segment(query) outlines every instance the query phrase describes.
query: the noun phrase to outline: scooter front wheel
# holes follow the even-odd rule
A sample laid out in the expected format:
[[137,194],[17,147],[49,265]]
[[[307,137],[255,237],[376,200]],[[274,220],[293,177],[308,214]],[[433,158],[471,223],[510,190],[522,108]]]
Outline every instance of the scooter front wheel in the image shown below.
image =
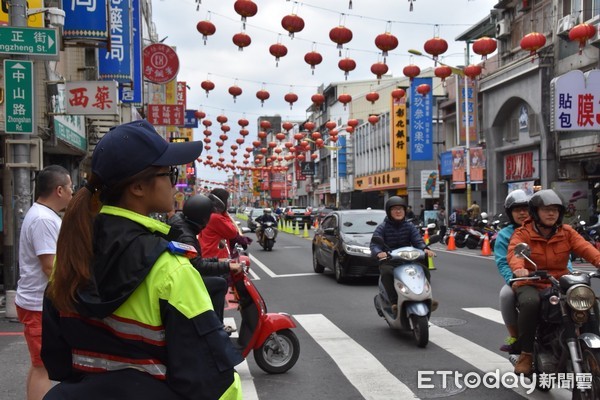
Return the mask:
[[428,321],[427,316],[421,316],[413,314],[410,317],[412,325],[413,336],[417,344],[417,346],[423,348],[427,346],[429,338]]
[[280,374],[285,372],[292,368],[299,358],[300,346],[297,336],[289,329],[283,329],[269,336],[260,348],[254,350],[254,357],[257,364],[264,371],[271,374]]

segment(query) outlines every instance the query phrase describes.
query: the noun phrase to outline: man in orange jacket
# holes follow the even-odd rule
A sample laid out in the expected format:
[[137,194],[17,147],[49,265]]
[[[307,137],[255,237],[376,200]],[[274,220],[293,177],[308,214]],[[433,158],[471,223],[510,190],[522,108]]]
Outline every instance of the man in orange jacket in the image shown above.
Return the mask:
[[[520,243],[527,243],[531,250],[530,259],[541,269],[546,270],[556,279],[570,272],[567,267],[570,254],[575,253],[600,269],[600,252],[577,233],[570,225],[561,223],[566,209],[564,200],[555,190],[541,190],[534,194],[529,201],[529,211],[530,217],[524,223],[522,227],[516,229],[509,244],[507,257],[511,269],[516,277],[526,277],[536,268],[526,260],[515,256],[514,251],[516,245]],[[518,281],[513,284],[513,289],[516,293],[519,309],[518,325],[521,353],[515,367],[515,373],[528,375],[532,373],[532,354],[536,329],[539,318],[540,297],[539,291],[551,285],[546,279],[536,281]]]

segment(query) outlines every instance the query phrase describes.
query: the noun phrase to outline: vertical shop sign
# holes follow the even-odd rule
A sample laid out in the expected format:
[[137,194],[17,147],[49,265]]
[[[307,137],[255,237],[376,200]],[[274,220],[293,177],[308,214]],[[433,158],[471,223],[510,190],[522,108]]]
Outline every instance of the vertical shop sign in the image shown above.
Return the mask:
[[428,84],[431,88],[432,84],[432,78],[415,78],[412,83],[410,89],[410,159],[414,161],[424,161],[433,160],[433,142],[432,115],[432,95],[431,91],[424,96],[416,91],[417,87],[422,84]]

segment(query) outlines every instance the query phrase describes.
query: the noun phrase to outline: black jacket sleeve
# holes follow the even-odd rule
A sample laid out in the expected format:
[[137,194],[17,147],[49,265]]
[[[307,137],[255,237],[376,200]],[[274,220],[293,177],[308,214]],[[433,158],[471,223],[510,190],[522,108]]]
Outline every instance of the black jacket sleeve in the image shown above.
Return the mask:
[[42,325],[42,340],[41,357],[47,370],[50,379],[56,381],[62,381],[70,378],[73,376],[71,348],[61,334],[59,312],[54,307],[51,301],[45,296],[43,302]]

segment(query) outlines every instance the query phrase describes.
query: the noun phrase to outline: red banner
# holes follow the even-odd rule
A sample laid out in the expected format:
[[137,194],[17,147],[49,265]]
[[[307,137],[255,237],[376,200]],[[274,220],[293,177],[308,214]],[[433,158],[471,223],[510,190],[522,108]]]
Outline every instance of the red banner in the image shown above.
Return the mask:
[[154,125],[165,125],[182,126],[184,125],[185,109],[184,105],[156,104],[148,104],[147,120]]

